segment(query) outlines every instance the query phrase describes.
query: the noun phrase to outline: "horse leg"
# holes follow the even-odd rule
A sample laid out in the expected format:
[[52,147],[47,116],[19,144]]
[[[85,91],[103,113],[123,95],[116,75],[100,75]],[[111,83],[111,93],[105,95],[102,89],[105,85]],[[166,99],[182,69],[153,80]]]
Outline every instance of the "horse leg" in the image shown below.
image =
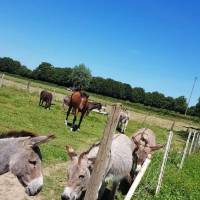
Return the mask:
[[81,115],[78,126],[78,132],[80,130],[80,126],[83,118],[85,114],[85,112],[82,112]]
[[68,117],[71,111],[72,107],[71,104],[68,109],[66,117],[65,122],[64,122],[67,127],[68,124]]
[[75,127],[76,129],[75,124],[77,117],[78,111],[78,107],[77,109],[76,107],[73,120],[72,124],[71,131],[75,131]]

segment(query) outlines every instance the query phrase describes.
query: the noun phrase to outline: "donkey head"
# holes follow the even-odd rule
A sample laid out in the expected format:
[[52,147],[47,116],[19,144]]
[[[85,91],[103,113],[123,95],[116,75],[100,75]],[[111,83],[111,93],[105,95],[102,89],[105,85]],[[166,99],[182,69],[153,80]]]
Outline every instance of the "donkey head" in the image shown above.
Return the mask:
[[142,165],[147,158],[151,158],[152,152],[159,149],[164,147],[164,145],[162,145],[158,144],[154,146],[150,146],[149,144],[148,137],[147,139],[143,133],[142,134],[141,138],[138,142],[135,137],[132,137],[133,142],[136,144],[136,148],[134,152],[135,153],[133,153],[136,158],[137,164],[136,168],[136,172],[140,171],[140,170],[142,166]]
[[17,144],[16,152],[12,155],[10,160],[9,167],[11,172],[17,177],[20,182],[25,188],[25,192],[30,196],[36,195],[42,188],[43,184],[43,180],[41,162],[42,159],[39,147],[38,146],[39,144],[44,143],[55,137],[52,135],[48,136],[43,136],[31,137],[33,138],[28,137],[20,138]]
[[87,153],[83,153],[78,156],[72,148],[68,146],[66,146],[67,152],[71,162],[70,163],[68,167],[68,180],[65,186],[63,194],[61,195],[61,199],[64,200],[74,200],[78,199],[82,195],[85,190],[86,192],[86,188],[91,175],[91,171],[92,171],[95,159],[89,158],[87,157]]

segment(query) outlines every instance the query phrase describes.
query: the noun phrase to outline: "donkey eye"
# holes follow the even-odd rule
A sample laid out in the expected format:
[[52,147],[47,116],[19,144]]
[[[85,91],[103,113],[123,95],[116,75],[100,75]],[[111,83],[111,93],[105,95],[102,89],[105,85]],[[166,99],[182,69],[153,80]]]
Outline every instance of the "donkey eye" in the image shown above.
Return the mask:
[[79,179],[82,179],[86,176],[83,175],[79,175]]
[[33,165],[36,165],[37,161],[33,161],[29,160],[29,163]]

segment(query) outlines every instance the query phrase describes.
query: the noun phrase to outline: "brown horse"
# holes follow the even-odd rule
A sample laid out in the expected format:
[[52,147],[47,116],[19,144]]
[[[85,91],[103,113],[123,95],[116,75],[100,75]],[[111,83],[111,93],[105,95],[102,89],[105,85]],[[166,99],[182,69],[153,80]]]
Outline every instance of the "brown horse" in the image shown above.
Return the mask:
[[47,90],[43,90],[42,92],[41,90],[40,97],[39,106],[43,106],[44,101],[46,104],[45,105],[45,109],[49,108],[49,111],[52,104],[52,101],[53,97],[52,93],[48,92]]
[[77,127],[78,130],[80,130],[80,126],[83,118],[87,110],[88,106],[88,100],[89,96],[85,93],[81,91],[74,91],[71,96],[70,98],[68,112],[67,110],[67,115],[65,121],[66,127],[68,124],[68,117],[70,113],[72,108],[73,108],[74,112],[74,116],[72,124],[71,131],[75,131],[76,130],[76,126],[75,124],[77,117],[78,112],[82,113],[81,114],[78,126]]

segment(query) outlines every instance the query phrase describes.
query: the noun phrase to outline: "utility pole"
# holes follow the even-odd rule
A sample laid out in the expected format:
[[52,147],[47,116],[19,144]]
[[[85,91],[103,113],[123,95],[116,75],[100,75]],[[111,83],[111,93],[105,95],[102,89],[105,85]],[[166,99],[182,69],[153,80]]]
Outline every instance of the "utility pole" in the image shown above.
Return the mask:
[[187,113],[189,106],[190,102],[194,89],[196,83],[198,78],[196,77],[195,76],[194,81],[190,95],[188,100],[187,107],[185,111],[185,115],[186,117]]

